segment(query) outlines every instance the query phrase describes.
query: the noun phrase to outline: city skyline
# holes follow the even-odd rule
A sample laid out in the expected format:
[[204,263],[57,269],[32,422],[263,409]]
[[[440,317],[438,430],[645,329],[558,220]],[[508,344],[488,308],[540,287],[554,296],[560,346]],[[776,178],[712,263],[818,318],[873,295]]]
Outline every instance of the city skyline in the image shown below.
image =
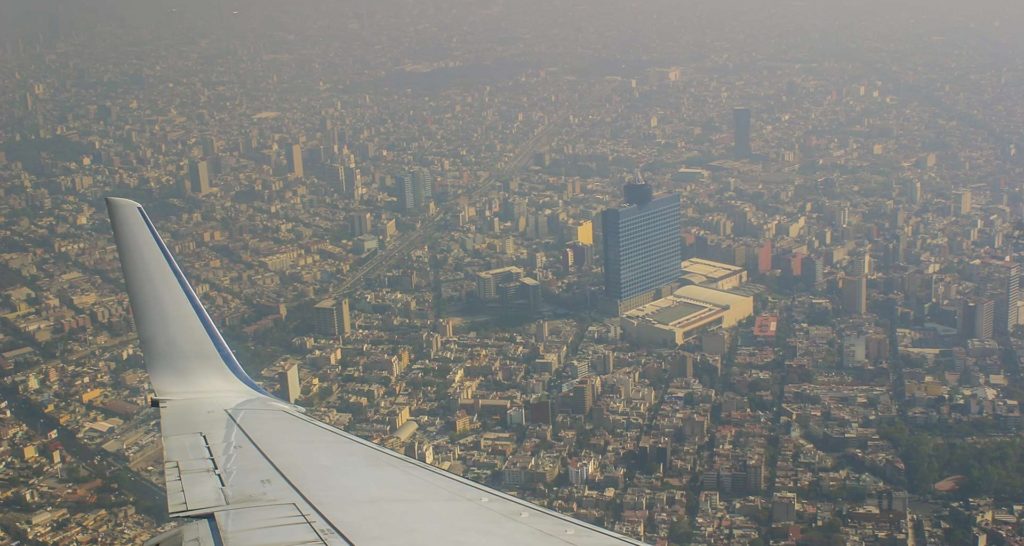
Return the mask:
[[[453,475],[535,505],[642,543],[661,545],[1024,544],[1024,373],[1024,300],[1019,289],[1024,217],[1024,4],[1001,0],[772,2],[662,0],[382,1],[0,1],[0,478],[0,544],[142,543],[183,523],[172,517],[179,440],[164,437],[169,422],[146,366],[157,359],[135,331],[145,320],[129,301],[104,199],[115,196],[139,203],[223,342],[222,354],[256,386],[382,456],[402,455],[433,476]],[[231,485],[244,483],[237,456],[225,456],[213,433],[209,458]],[[295,473],[318,467],[321,455],[310,452],[304,465],[281,464]],[[360,479],[359,471],[335,463],[336,479]],[[181,340],[157,350],[197,350]]]

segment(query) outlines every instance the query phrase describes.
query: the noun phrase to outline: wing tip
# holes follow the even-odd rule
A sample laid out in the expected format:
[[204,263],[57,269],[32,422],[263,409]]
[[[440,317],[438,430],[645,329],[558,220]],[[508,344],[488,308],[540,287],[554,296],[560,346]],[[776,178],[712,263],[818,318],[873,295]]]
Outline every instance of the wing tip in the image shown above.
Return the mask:
[[117,239],[119,225],[123,223],[130,223],[131,214],[138,216],[138,211],[144,211],[142,205],[135,201],[124,198],[109,196],[104,198],[108,215],[114,227],[115,235]]
[[105,202],[108,208],[116,208],[125,207],[140,208],[143,206],[135,201],[125,198],[110,196],[105,197]]

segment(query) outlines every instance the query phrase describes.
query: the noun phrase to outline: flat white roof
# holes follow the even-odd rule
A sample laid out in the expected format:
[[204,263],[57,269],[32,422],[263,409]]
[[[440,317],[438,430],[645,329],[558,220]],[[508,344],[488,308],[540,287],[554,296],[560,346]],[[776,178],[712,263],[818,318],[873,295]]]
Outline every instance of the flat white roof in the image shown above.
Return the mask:
[[742,267],[732,265],[698,258],[692,258],[686,260],[681,263],[681,269],[687,274],[696,274],[706,278],[717,280],[723,278],[736,274],[743,271]]

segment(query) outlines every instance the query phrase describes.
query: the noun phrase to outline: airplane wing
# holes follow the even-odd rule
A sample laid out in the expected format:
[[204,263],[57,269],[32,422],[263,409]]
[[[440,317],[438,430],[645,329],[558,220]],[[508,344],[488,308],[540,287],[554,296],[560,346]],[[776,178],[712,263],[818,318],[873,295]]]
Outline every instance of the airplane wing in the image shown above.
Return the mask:
[[108,197],[107,203],[138,334],[160,412],[169,515],[183,519],[184,525],[148,541],[146,545],[361,545],[443,544],[448,545],[594,545],[641,544],[636,541],[521,500],[393,452],[306,416],[299,408],[271,396],[245,373],[211,320],[142,207],[133,201]]

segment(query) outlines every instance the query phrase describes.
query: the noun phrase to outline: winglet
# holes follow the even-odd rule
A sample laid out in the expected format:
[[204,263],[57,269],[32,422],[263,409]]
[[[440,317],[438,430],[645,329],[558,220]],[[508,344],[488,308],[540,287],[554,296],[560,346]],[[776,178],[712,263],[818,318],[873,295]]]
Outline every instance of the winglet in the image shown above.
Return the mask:
[[134,320],[152,385],[159,398],[192,398],[216,395],[270,395],[245,373],[202,305],[141,205],[133,201],[119,198],[107,198],[106,202],[133,312]]

